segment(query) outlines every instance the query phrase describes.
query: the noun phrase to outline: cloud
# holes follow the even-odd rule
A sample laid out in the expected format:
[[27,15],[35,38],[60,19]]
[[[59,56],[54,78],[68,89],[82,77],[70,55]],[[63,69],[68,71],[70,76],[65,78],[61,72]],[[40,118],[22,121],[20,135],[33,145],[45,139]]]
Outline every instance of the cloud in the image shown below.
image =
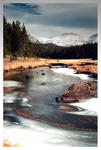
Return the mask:
[[[86,4],[64,4],[58,5],[60,4],[56,5],[57,4],[53,5],[47,5],[41,6],[41,8],[43,11],[43,13],[45,9],[46,10],[44,15],[37,17],[35,15],[34,22],[47,25],[60,26],[69,27],[73,26],[72,27],[82,28],[81,27],[85,28],[83,27],[93,28],[97,26],[97,10],[96,5]],[[33,23],[33,18],[31,21],[31,18],[28,20]]]
[[8,4],[4,5],[4,11],[8,10],[8,11],[12,12],[12,16],[10,17],[14,16],[13,13],[14,12],[16,12],[16,17],[18,12],[18,15],[20,10],[20,14],[23,13],[21,14],[25,13],[39,15],[41,15],[41,13],[38,5],[27,4],[21,3],[10,3],[12,4]]
[[11,17],[16,18],[18,17],[23,20],[27,23],[34,24],[34,23],[46,25],[59,26],[64,26],[70,27],[70,26],[78,28],[80,27],[80,28],[84,27],[89,28],[93,28],[97,27],[97,10],[96,5],[92,4],[45,4],[39,5],[25,4],[21,4],[17,3],[19,4],[12,4],[6,5],[4,6],[4,10],[8,16],[9,15]]
[[13,3],[12,4],[8,4],[4,5],[4,14],[10,21],[17,20],[24,22],[28,30],[28,32],[32,33],[36,31],[36,33],[39,33],[47,36],[52,36],[52,34],[58,34],[58,32],[62,32],[62,31],[66,32],[70,30],[72,30],[69,32],[75,31],[79,31],[84,32],[86,31],[90,33],[97,30],[97,5],[93,3],[82,4],[76,3],[71,4],[67,3],[63,4],[36,4],[16,3],[18,4]]

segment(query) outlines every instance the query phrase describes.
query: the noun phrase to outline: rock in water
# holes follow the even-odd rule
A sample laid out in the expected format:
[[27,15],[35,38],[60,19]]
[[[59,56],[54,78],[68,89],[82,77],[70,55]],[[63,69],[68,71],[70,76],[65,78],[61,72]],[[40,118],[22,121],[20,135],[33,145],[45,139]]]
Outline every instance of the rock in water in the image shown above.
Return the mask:
[[45,75],[45,73],[42,73],[42,75]]
[[26,75],[25,78],[28,79],[30,78],[29,75]]
[[75,84],[74,84],[70,87],[66,93],[64,93],[62,97],[55,101],[61,102],[68,103],[78,102],[83,99],[88,99],[92,97],[96,94],[97,84],[95,81],[92,81],[87,83],[83,82]]

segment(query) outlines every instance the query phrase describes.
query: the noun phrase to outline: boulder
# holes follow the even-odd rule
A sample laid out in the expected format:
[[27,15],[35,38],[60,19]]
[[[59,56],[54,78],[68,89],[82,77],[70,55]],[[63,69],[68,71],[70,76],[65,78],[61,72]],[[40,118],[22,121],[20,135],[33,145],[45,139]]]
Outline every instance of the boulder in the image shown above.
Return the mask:
[[60,102],[69,103],[78,102],[85,99],[88,99],[96,95],[97,83],[95,81],[91,81],[87,83],[86,82],[82,82],[74,84],[70,87],[69,87],[68,91],[63,94],[63,96],[57,99],[56,98],[56,102]]

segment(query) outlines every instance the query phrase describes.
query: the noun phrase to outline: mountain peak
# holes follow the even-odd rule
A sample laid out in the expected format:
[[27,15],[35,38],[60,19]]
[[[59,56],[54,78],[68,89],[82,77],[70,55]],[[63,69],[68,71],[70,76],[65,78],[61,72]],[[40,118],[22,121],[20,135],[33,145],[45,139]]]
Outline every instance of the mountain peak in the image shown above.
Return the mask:
[[56,36],[52,38],[54,44],[65,47],[71,46],[80,45],[84,44],[85,40],[82,38],[83,37],[79,35],[74,33],[63,33],[63,34]]
[[33,34],[29,35],[30,40],[34,43],[37,43],[35,42],[40,43],[47,44],[49,43],[64,47],[74,46],[78,45],[82,45],[86,43],[95,43],[97,40],[97,34],[93,34],[88,40],[89,41],[85,41],[81,35],[74,33],[65,33],[61,34],[57,36],[51,38],[47,38],[39,36],[35,34]]
[[74,35],[78,35],[75,33],[71,33],[73,32],[69,33],[63,33],[62,36]]

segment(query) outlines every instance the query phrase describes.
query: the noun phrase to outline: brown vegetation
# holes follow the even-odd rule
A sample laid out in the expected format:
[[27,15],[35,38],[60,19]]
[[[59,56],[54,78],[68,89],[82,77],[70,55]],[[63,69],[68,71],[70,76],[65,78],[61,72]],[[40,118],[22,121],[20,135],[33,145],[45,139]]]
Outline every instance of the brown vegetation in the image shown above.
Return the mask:
[[8,57],[4,58],[4,71],[11,71],[15,69],[17,69],[23,71],[23,69],[27,69],[26,68],[30,69],[42,66],[49,66],[51,62],[52,63],[63,63],[68,65],[68,67],[76,70],[79,72],[92,73],[97,74],[97,60],[83,59],[71,59],[65,60],[51,59],[35,58],[24,58],[26,59],[18,57],[17,60],[10,61],[9,55]]
[[98,70],[97,69],[97,62],[93,62],[95,63],[92,63],[88,65],[87,66],[87,62],[86,64],[85,62],[83,66],[81,62],[81,64],[74,64],[69,67],[72,69],[74,69],[79,72],[84,73],[90,73],[97,74]]

